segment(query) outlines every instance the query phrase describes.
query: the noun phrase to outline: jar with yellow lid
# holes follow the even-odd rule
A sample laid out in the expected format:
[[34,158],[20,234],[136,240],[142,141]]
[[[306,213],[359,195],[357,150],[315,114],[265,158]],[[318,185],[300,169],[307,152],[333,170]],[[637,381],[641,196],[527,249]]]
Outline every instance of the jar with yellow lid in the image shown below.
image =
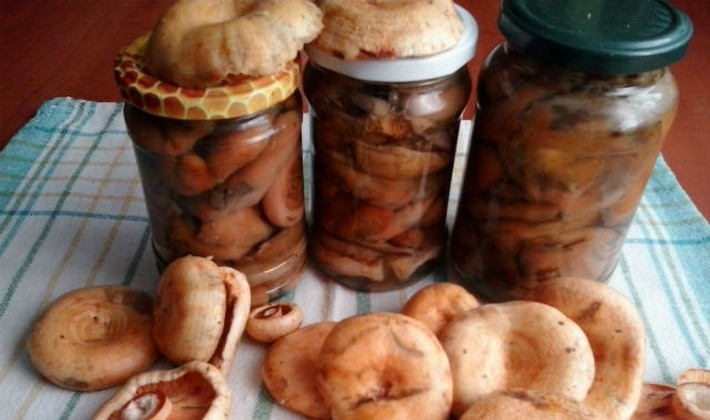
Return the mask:
[[486,59],[479,78],[477,111],[464,182],[450,246],[452,262],[463,284],[483,298],[496,301],[518,299],[547,279],[581,277],[606,281],[618,263],[624,240],[678,107],[678,87],[668,66],[684,56],[692,31],[688,18],[681,12],[661,0],[633,0],[621,2],[610,0],[554,0],[543,2],[528,0],[503,0],[499,26],[506,40],[495,48]]
[[257,77],[231,76],[218,86],[203,88],[185,88],[160,80],[144,71],[142,63],[148,37],[137,40],[118,55],[115,67],[116,80],[125,103],[124,114],[128,131],[133,143],[152,231],[152,242],[160,270],[174,259],[189,254],[210,257],[219,264],[233,267],[246,274],[252,288],[252,305],[264,303],[294,288],[306,265],[306,227],[304,208],[301,135],[302,103],[298,87],[300,77],[298,64],[290,62],[280,71],[272,75]]
[[[358,290],[379,291],[399,288],[425,277],[444,261],[448,233],[446,223],[448,199],[460,119],[472,91],[467,64],[474,55],[477,37],[476,22],[466,10],[446,1],[372,4],[357,1],[349,3],[324,1],[320,6],[324,11],[324,29],[314,43],[305,46],[310,59],[304,71],[304,92],[311,108],[313,144],[313,222],[309,242],[311,262],[333,280]],[[438,42],[443,36],[438,29],[453,27],[453,42],[443,48]],[[432,47],[424,53],[416,49]]]

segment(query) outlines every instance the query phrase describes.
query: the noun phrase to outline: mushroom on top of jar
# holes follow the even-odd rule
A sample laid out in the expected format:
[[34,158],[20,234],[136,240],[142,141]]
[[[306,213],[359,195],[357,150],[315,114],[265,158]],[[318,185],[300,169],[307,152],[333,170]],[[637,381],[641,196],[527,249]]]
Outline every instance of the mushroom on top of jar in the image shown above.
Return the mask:
[[161,16],[151,33],[137,39],[120,53],[116,59],[115,74],[119,89],[126,103],[124,114],[128,131],[133,143],[151,225],[153,247],[161,270],[175,259],[190,255],[212,257],[216,263],[237,269],[247,275],[256,305],[276,298],[295,286],[305,267],[305,215],[301,145],[302,104],[299,91],[300,69],[297,58],[304,44],[314,39],[322,28],[322,12],[313,2],[306,0],[177,0]]
[[475,22],[469,13],[449,0],[383,1],[374,2],[360,1],[326,0],[318,3],[323,12],[324,28],[314,41],[305,46],[310,59],[304,72],[304,89],[313,113],[314,173],[314,227],[310,243],[312,260],[327,274],[348,286],[370,290],[386,290],[404,286],[432,271],[442,260],[447,236],[446,211],[460,117],[469,99],[471,88],[466,64],[474,55],[477,33]]

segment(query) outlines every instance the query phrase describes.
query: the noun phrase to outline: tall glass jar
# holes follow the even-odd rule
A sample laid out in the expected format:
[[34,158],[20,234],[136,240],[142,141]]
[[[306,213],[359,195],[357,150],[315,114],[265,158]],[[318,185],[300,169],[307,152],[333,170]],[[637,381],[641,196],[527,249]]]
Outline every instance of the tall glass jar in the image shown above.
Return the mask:
[[311,46],[307,48],[310,60],[304,72],[304,91],[311,106],[314,159],[313,227],[309,241],[311,259],[320,270],[347,286],[361,290],[378,291],[402,287],[422,277],[443,261],[448,237],[446,223],[448,197],[461,114],[470,97],[471,83],[466,64],[474,55],[477,32],[474,21],[468,13],[458,8],[466,28],[462,39],[454,49],[441,54],[420,59],[370,60],[345,61]]
[[306,231],[304,208],[301,136],[302,102],[298,91],[299,67],[294,63],[278,74],[257,79],[235,79],[217,88],[185,89],[159,81],[141,70],[140,61],[146,39],[139,39],[118,56],[115,75],[125,103],[124,114],[128,131],[133,143],[152,231],[152,241],[159,269],[178,257],[189,255],[212,257],[218,264],[231,266],[245,273],[251,285],[253,305],[264,303],[293,288],[300,278],[306,264]]
[[615,269],[626,234],[677,110],[678,92],[675,80],[667,66],[684,56],[692,30],[686,17],[669,5],[655,0],[623,2],[608,0],[583,1],[555,0],[543,3],[526,0],[504,0],[499,25],[507,39],[489,54],[479,77],[477,112],[464,182],[451,242],[451,259],[464,284],[482,297],[496,301],[516,299],[545,280],[558,277],[583,277],[605,281]]

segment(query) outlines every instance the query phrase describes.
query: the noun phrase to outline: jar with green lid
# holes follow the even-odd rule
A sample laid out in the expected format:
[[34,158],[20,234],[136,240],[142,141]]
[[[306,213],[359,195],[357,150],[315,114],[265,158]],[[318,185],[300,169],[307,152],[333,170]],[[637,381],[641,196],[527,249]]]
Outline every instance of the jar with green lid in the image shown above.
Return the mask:
[[[475,51],[477,32],[475,21],[463,8],[449,4],[463,26],[461,35],[453,46],[435,54],[411,57],[391,57],[388,49],[384,57],[360,47],[354,48],[361,56],[352,58],[323,49],[317,43],[306,46],[309,61],[304,71],[304,91],[311,108],[314,159],[313,164],[313,220],[309,242],[311,262],[329,277],[345,285],[359,290],[380,291],[402,287],[424,277],[443,262],[448,235],[446,220],[449,191],[460,119],[471,93],[471,81],[467,66]],[[325,34],[329,32],[328,11],[325,7]],[[422,7],[430,7],[429,2],[421,1]],[[355,2],[344,6],[361,5],[365,2]],[[427,36],[414,30],[416,36]]]
[[684,56],[693,28],[684,13],[659,0],[614,1],[610,0],[551,0],[543,2],[530,0],[503,0],[499,25],[507,40],[493,49],[480,72],[476,115],[464,182],[450,245],[452,263],[463,284],[482,297],[496,301],[517,299],[543,281],[558,277],[582,277],[606,281],[616,267],[626,234],[678,107],[678,87],[668,66]]
[[160,271],[174,259],[187,255],[210,257],[219,264],[236,268],[247,276],[252,289],[252,305],[262,304],[281,295],[294,287],[304,271],[306,262],[306,227],[304,208],[301,135],[302,103],[298,88],[300,67],[293,62],[274,75],[255,77],[231,77],[218,86],[201,89],[181,87],[158,79],[144,71],[141,65],[147,39],[143,37],[137,40],[118,55],[115,68],[116,79],[124,102],[124,115],[129,135],[132,139],[152,231],[152,242]]

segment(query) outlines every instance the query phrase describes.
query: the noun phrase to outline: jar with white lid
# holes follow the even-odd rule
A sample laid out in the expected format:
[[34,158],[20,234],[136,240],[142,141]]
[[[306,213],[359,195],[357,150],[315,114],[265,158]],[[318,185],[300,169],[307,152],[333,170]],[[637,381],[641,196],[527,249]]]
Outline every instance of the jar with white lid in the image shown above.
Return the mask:
[[460,119],[471,93],[471,81],[467,66],[475,52],[477,33],[476,22],[466,10],[456,5],[455,10],[463,25],[462,35],[454,46],[438,53],[421,57],[344,59],[313,44],[306,47],[309,58],[303,77],[304,91],[311,109],[313,149],[313,223],[309,238],[310,258],[317,268],[340,283],[359,290],[380,291],[402,287],[421,278],[443,262],[448,236],[446,221],[448,198]]
[[496,301],[519,299],[547,279],[582,277],[606,281],[613,272],[621,255],[622,245],[678,107],[678,88],[668,66],[684,56],[693,29],[686,15],[661,0],[633,0],[621,2],[612,0],[554,0],[543,2],[528,0],[503,0],[499,26],[506,40],[495,48],[486,59],[479,78],[476,116],[465,177],[450,246],[452,262],[463,284],[484,299]]

